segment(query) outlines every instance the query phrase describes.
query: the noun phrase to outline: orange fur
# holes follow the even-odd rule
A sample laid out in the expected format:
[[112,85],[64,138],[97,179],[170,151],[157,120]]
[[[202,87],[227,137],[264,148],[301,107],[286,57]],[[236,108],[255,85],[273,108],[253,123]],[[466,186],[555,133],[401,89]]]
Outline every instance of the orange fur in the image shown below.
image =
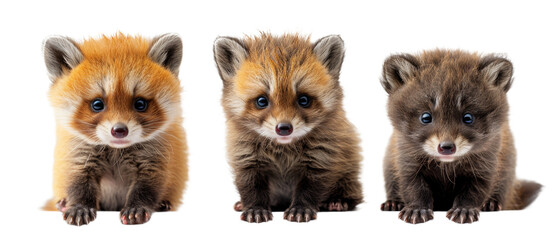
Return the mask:
[[[45,205],[44,210],[55,210],[56,201],[68,197],[67,189],[76,169],[73,155],[82,142],[95,145],[103,143],[96,134],[98,123],[105,122],[113,123],[122,121],[137,122],[141,126],[141,121],[154,122],[148,127],[142,127],[142,138],[154,139],[164,146],[158,149],[166,162],[163,171],[162,199],[170,202],[174,210],[179,206],[187,177],[187,150],[185,133],[183,129],[180,105],[181,84],[174,74],[148,57],[148,52],[154,41],[137,36],[127,36],[119,33],[114,36],[103,36],[99,39],[89,39],[77,45],[84,57],[82,62],[73,69],[64,69],[64,74],[55,80],[49,91],[49,97],[57,117],[57,141],[54,157],[53,191],[54,197]],[[147,111],[140,114],[131,109],[133,99],[139,96],[151,100]],[[106,102],[106,110],[101,113],[91,112],[90,103],[93,99],[102,97]]]

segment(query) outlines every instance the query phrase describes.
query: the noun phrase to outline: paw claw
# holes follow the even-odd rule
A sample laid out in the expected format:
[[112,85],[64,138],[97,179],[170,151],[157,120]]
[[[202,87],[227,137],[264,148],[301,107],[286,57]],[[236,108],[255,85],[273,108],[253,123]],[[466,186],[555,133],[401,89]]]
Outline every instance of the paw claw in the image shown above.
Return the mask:
[[172,208],[172,206],[170,202],[166,200],[164,200],[160,202],[158,209],[158,211],[170,211]]
[[235,203],[234,206],[234,210],[238,212],[242,211],[243,207],[243,204],[239,201]]
[[401,202],[391,200],[387,200],[387,201],[381,204],[381,211],[400,211],[404,208],[404,204]]
[[331,200],[323,202],[320,206],[320,209],[324,211],[348,211],[350,206],[348,202],[353,200],[341,199],[334,199],[336,200]]
[[288,208],[284,213],[284,219],[285,219],[291,222],[309,222],[312,220],[316,219],[317,214],[316,213],[317,211],[311,208],[307,207],[304,207],[295,206]]
[[417,208],[405,207],[400,211],[399,216],[399,218],[405,222],[414,224],[423,223],[433,219],[433,212],[431,209],[421,208]]
[[498,201],[491,199],[490,199],[482,206],[481,210],[484,211],[500,211],[502,210],[502,206]]
[[271,221],[273,217],[271,210],[266,208],[260,207],[254,207],[246,210],[241,214],[241,220],[246,221],[250,223],[259,223]]
[[64,198],[60,199],[56,204],[56,207],[59,211],[64,213],[67,209],[66,204],[67,206],[67,200]]
[[479,214],[480,210],[476,208],[456,207],[458,208],[453,208],[448,211],[447,214],[447,218],[452,221],[458,223],[462,224],[467,223],[471,223],[475,222],[479,220]]
[[294,219],[294,214],[292,213],[290,213],[287,219],[289,221],[293,221]]
[[120,211],[122,225],[123,224],[127,225],[132,224],[142,224],[147,222],[150,220],[150,216],[152,212],[153,211],[149,208],[145,207],[138,207],[134,208],[130,207],[125,207]]
[[263,218],[262,215],[262,211],[260,210],[256,210],[254,214],[254,218],[256,223],[261,223]]
[[89,223],[95,219],[96,215],[96,210],[93,208],[88,208],[81,205],[78,205],[66,208],[66,211],[63,212],[63,218],[68,224],[73,225],[80,226],[89,224]]

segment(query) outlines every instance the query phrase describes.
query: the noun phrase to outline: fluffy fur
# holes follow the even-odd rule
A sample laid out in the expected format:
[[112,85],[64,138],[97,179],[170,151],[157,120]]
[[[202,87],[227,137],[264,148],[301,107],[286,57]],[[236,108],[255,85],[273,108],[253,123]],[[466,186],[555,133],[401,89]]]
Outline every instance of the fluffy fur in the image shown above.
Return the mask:
[[[384,161],[384,173],[388,200],[380,208],[385,211],[401,211],[399,217],[406,222],[415,223],[425,222],[433,218],[432,210],[448,210],[447,218],[458,223],[470,223],[478,220],[480,210],[495,211],[506,209],[522,209],[531,203],[536,197],[541,187],[538,183],[517,180],[515,176],[516,154],[508,122],[508,105],[506,95],[512,84],[512,64],[506,59],[497,55],[482,56],[461,51],[433,50],[417,55],[404,54],[391,56],[385,61],[381,83],[389,94],[388,113],[394,129]],[[445,154],[440,147],[443,142],[453,143],[455,152]],[[422,122],[421,118],[424,113],[430,113],[431,122]],[[469,122],[467,114],[473,115],[473,122]]]
[[[361,185],[358,179],[361,158],[358,137],[342,108],[342,90],[338,78],[344,54],[343,42],[339,36],[328,36],[312,43],[307,38],[296,35],[272,36],[267,33],[257,37],[242,39],[224,37],[216,39],[214,51],[216,63],[224,85],[222,102],[227,118],[227,130],[228,156],[235,175],[235,183],[242,199],[234,208],[243,212],[240,218],[251,223],[272,220],[271,210],[285,210],[284,219],[300,222],[315,219],[317,210],[351,210],[362,201]],[[275,130],[279,123],[293,124],[292,133],[286,136],[281,135]],[[264,96],[269,103],[265,108],[259,107],[255,101]],[[301,96],[306,96],[311,103],[304,108],[299,103]]]
[[[45,59],[52,83],[49,94],[50,100],[55,111],[57,127],[57,140],[55,155],[53,188],[54,196],[45,207],[46,211],[59,208],[68,224],[79,225],[87,224],[95,218],[97,210],[121,211],[121,221],[125,224],[135,224],[147,222],[154,210],[175,210],[180,204],[187,177],[187,159],[185,134],[182,124],[180,101],[181,86],[177,76],[182,54],[182,44],[179,36],[168,34],[152,39],[117,34],[111,37],[104,36],[99,39],[89,39],[80,44],[66,37],[54,37],[46,39],[44,47]],[[127,136],[118,138],[110,131],[119,124],[127,127]],[[91,103],[97,99],[103,101],[105,107],[100,111],[94,111]],[[147,107],[144,111],[138,111],[135,105],[139,98],[145,100]]]

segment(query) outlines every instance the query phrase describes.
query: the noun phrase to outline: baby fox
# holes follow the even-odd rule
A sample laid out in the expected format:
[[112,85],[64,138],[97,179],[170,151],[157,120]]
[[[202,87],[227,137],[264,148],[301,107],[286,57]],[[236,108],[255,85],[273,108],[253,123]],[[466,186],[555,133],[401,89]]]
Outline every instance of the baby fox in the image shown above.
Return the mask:
[[351,210],[362,201],[362,192],[359,177],[361,157],[358,138],[353,126],[346,118],[342,106],[342,91],[338,79],[344,56],[343,40],[338,36],[327,36],[312,44],[309,39],[294,35],[274,36],[263,34],[258,37],[243,39],[224,37],[217,38],[214,48],[215,60],[224,86],[222,102],[227,120],[228,156],[235,175],[235,183],[242,200],[235,205],[235,209],[242,212],[241,219],[248,222],[265,222],[273,219],[272,210],[285,210],[284,217],[287,221],[307,222],[316,218],[317,210],[342,211]]
[[67,37],[50,37],[44,43],[45,62],[52,82],[49,94],[50,100],[55,111],[57,130],[53,183],[54,197],[43,209],[50,210],[60,209],[67,224],[84,225],[95,219],[97,210],[119,211],[122,224],[140,224],[148,221],[153,211],[175,210],[179,205],[187,177],[186,139],[182,124],[180,97],[181,89],[177,76],[182,56],[182,41],[177,35],[168,34],[151,39],[119,35],[86,40],[80,44]]
[[384,63],[381,83],[389,95],[388,106],[388,114],[394,128],[384,162],[385,185],[388,200],[380,206],[383,211],[401,211],[398,218],[409,223],[422,223],[433,219],[433,210],[448,210],[447,217],[456,223],[470,223],[478,221],[480,211],[497,211],[505,209],[523,209],[535,199],[542,186],[536,182],[520,181],[515,178],[516,155],[512,137],[508,122],[508,105],[506,95],[512,84],[513,67],[510,61],[497,55],[489,55],[483,56],[460,51],[432,50],[417,56],[406,54],[390,56]]

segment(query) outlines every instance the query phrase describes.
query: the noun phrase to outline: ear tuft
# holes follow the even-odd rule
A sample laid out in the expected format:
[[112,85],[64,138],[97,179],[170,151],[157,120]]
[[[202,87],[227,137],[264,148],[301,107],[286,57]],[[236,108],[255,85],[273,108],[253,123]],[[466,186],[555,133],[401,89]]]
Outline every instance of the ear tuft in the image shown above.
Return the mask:
[[153,61],[157,63],[171,71],[174,75],[178,76],[180,64],[181,64],[183,47],[181,38],[175,34],[168,33],[154,38],[152,45],[149,50],[148,55]]
[[237,72],[240,68],[243,62],[248,56],[248,51],[244,45],[239,39],[230,37],[218,37],[214,43],[214,59],[216,63],[220,76],[224,82],[229,81],[234,78]]
[[412,55],[408,54],[402,54],[398,55],[393,55],[387,58],[384,63],[382,76],[381,83],[384,88],[386,92],[390,94],[394,92],[415,76],[418,70],[419,65],[419,61]]
[[71,39],[67,37],[59,36],[48,37],[44,42],[43,49],[45,62],[50,79],[54,82],[57,79],[80,64],[83,60],[83,55],[79,49],[76,43]]
[[482,58],[479,65],[480,72],[482,78],[486,81],[492,86],[499,88],[506,92],[510,89],[513,81],[512,77],[513,73],[513,66],[511,62],[505,58],[493,55],[491,55]]
[[320,39],[314,43],[313,49],[314,53],[317,57],[324,65],[328,70],[331,75],[338,80],[345,53],[344,44],[342,38],[338,35],[330,35]]

